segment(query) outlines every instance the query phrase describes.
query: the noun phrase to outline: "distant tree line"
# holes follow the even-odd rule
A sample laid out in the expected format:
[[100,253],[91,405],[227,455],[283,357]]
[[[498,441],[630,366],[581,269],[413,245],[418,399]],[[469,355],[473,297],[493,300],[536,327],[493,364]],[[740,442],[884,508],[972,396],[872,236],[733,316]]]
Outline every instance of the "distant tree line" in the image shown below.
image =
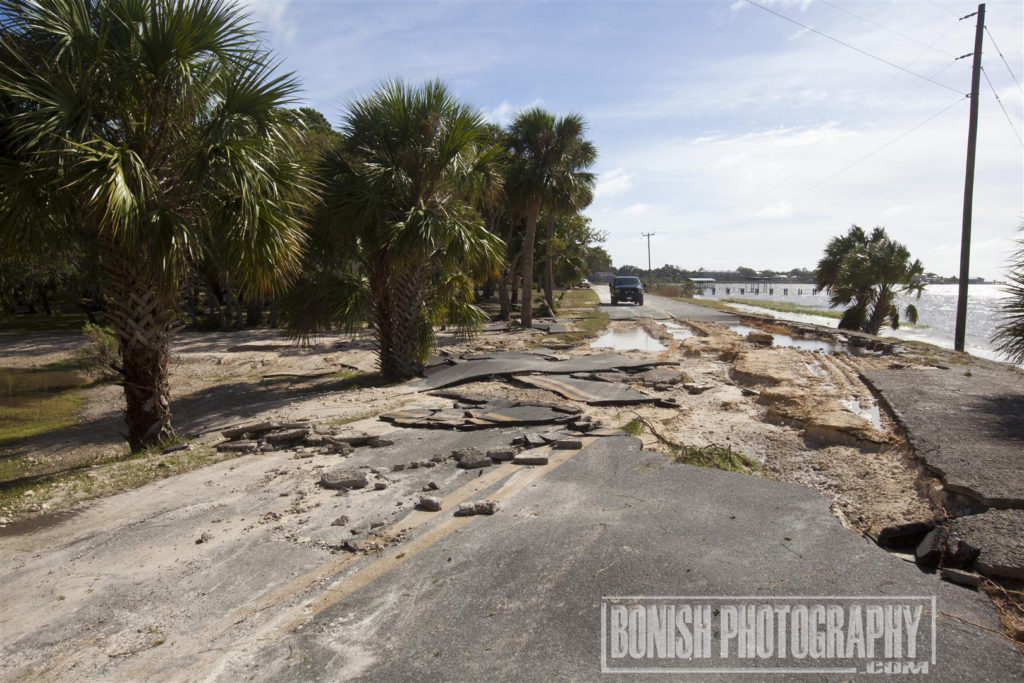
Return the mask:
[[[682,269],[676,266],[667,264],[660,267],[652,269],[651,273],[654,283],[682,283],[692,278],[712,278],[718,281],[741,281],[757,279],[786,279],[797,280],[808,283],[813,282],[813,271],[803,268],[795,268],[788,271],[757,270],[752,268],[741,266],[733,270],[709,270],[702,268],[694,270]],[[647,269],[631,265],[626,265],[616,268],[594,268],[588,272],[594,273],[604,270],[613,272],[617,275],[637,275],[645,280],[649,277]]]

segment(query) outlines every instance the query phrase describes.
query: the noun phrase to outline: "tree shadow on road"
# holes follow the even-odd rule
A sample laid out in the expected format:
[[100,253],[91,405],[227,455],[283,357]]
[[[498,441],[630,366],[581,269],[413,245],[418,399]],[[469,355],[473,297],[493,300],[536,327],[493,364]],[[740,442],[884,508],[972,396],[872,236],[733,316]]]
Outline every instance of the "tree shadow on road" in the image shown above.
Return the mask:
[[976,409],[983,422],[988,436],[998,438],[1007,439],[1024,443],[1024,394],[998,394],[996,395],[980,397]]

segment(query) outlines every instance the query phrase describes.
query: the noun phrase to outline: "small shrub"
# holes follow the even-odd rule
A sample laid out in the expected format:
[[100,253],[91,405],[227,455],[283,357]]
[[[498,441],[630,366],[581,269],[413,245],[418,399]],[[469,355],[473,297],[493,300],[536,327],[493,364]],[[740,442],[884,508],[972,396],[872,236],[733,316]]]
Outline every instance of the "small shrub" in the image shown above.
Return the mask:
[[117,339],[112,328],[98,325],[91,323],[85,323],[82,332],[86,339],[85,344],[75,352],[76,359],[84,371],[96,378],[102,380],[111,380],[119,376],[118,370],[120,358]]
[[734,452],[731,447],[723,447],[711,444],[707,446],[676,446],[672,455],[673,462],[715,468],[748,474],[760,471],[761,465],[740,452]]
[[640,435],[644,430],[644,426],[642,421],[638,419],[634,419],[622,427],[622,430],[627,434],[634,437]]

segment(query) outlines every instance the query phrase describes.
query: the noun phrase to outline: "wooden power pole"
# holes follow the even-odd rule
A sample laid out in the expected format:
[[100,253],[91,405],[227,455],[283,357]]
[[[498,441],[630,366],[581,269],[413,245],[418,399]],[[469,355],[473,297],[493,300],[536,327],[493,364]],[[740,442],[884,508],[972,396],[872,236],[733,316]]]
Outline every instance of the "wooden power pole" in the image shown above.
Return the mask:
[[650,237],[655,235],[655,233],[642,233],[642,236],[647,239],[648,261],[648,287],[653,288],[651,264]]
[[965,347],[968,288],[975,166],[978,119],[979,93],[979,84],[981,65],[983,33],[985,24],[985,4],[980,4],[976,13],[977,19],[975,42],[973,56],[972,81],[970,99],[969,125],[963,210],[958,299],[954,346],[957,351],[964,351]]

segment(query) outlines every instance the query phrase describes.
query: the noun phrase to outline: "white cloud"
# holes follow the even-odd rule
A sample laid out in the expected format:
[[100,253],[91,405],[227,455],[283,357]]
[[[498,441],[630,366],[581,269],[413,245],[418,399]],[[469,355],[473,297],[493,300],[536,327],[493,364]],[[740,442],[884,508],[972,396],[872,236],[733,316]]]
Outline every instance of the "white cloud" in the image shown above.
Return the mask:
[[517,107],[505,100],[495,107],[490,109],[485,108],[481,110],[486,119],[491,123],[501,126],[507,126],[520,111],[544,105],[542,99],[536,99],[525,105]]
[[599,174],[598,180],[595,192],[595,197],[610,197],[619,194],[628,190],[632,187],[632,177],[624,168],[618,167],[604,173]]
[[636,203],[625,208],[622,212],[624,215],[634,216],[646,214],[650,211],[651,207],[648,203]]
[[[798,9],[802,12],[806,11],[813,3],[813,0],[753,0],[758,4],[765,7],[770,7],[782,9]],[[730,5],[731,12],[737,12],[745,8],[749,8],[751,4],[744,0],[737,0]]]
[[290,11],[291,0],[242,0],[242,7],[251,13],[252,19],[256,21],[259,28],[271,34],[273,41],[282,40],[287,43],[291,43],[297,35],[298,27]]

